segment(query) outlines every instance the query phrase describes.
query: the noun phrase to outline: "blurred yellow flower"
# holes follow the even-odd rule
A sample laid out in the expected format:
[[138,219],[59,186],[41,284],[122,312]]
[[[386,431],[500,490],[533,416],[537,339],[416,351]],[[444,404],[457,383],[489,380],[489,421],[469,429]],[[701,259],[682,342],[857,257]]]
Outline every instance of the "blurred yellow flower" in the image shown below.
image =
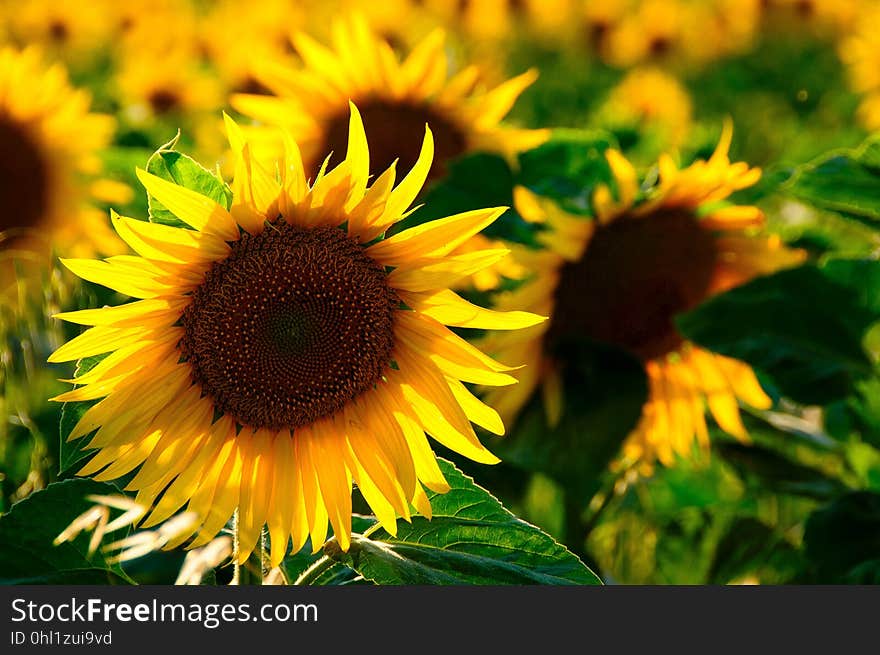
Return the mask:
[[89,204],[96,197],[120,200],[118,188],[112,182],[100,180],[101,164],[99,153],[111,140],[115,124],[111,116],[89,113],[90,99],[88,92],[71,87],[64,67],[59,64],[45,65],[41,52],[35,48],[20,50],[8,47],[0,50],[0,203],[0,256],[3,260],[2,279],[4,293],[15,281],[10,259],[35,256],[43,270],[51,248],[73,256],[115,252],[120,246],[103,214]]
[[[536,79],[536,71],[529,71],[488,90],[479,89],[480,73],[474,65],[450,75],[444,46],[445,32],[436,29],[403,59],[360,18],[333,24],[333,49],[324,46],[302,32],[293,41],[305,65],[297,69],[266,60],[258,69],[258,79],[276,93],[275,97],[241,94],[232,97],[234,108],[266,125],[282,127],[290,132],[301,146],[309,177],[314,179],[329,152],[338,161],[346,150],[349,98],[361,108],[376,174],[386,169],[396,159],[403,168],[411,167],[419,155],[413,144],[427,122],[435,134],[436,156],[429,178],[442,174],[448,160],[469,151],[494,151],[509,156],[542,143],[549,135],[547,130],[514,129],[501,123],[520,94]],[[273,130],[262,129],[264,142],[274,141]]]
[[598,111],[598,118],[601,124],[614,128],[626,127],[649,133],[653,132],[658,134],[662,143],[668,148],[676,147],[685,139],[691,126],[692,114],[692,105],[689,93],[676,78],[656,68],[639,68],[631,71],[611,91],[608,98]]
[[223,96],[222,89],[217,79],[201,67],[200,62],[184,49],[176,49],[159,53],[150,49],[132,49],[126,55],[116,78],[117,94],[126,119],[135,125],[145,124],[157,118],[167,118],[176,122],[182,119],[189,120],[195,115],[217,111],[221,106]]
[[549,322],[519,332],[488,337],[482,347],[502,360],[528,364],[515,374],[520,382],[515,388],[490,390],[484,398],[509,423],[540,386],[549,423],[554,425],[563,413],[561,371],[565,364],[564,354],[553,351],[566,338],[587,338],[618,345],[642,360],[649,382],[649,398],[639,422],[624,444],[622,465],[650,473],[655,460],[672,465],[675,455],[688,455],[695,439],[703,448],[709,444],[703,401],[722,430],[744,441],[748,438],[740,418],[737,400],[765,409],[771,404],[748,365],[701,349],[683,339],[674,328],[673,317],[717,293],[757,276],[801,261],[801,253],[785,249],[776,238],[753,234],[765,218],[757,207],[722,204],[730,193],[756,183],[761,171],[728,159],[731,131],[728,124],[713,155],[680,170],[667,154],[659,160],[659,183],[641,200],[638,179],[633,167],[617,150],[605,153],[616,181],[617,197],[605,186],[598,187],[593,198],[594,220],[566,214],[549,201],[518,187],[515,207],[525,219],[542,223],[547,229],[541,235],[542,250],[517,249],[518,261],[534,274],[517,289],[498,295],[497,309],[518,308],[552,317]]
[[62,59],[69,65],[77,65],[91,62],[104,51],[113,27],[109,9],[111,4],[100,0],[93,2],[80,3],[51,0],[29,0],[25,2],[10,2],[0,7],[0,20],[8,22],[9,37],[20,46],[40,46],[44,52]]

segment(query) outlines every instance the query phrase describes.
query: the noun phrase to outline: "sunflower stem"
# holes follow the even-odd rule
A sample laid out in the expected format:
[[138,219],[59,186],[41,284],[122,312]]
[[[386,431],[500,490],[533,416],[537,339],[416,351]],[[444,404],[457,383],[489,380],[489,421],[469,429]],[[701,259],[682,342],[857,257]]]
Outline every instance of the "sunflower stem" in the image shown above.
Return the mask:
[[324,543],[322,550],[326,553],[308,567],[292,584],[296,586],[305,586],[313,584],[324,573],[332,567],[336,563],[335,559],[328,555],[328,546],[332,549],[336,544],[336,538],[332,537]]
[[259,552],[252,553],[244,563],[239,564],[240,539],[239,528],[240,515],[237,508],[233,515],[233,551],[234,571],[231,585],[262,585],[264,576],[263,565],[263,540],[262,537]]

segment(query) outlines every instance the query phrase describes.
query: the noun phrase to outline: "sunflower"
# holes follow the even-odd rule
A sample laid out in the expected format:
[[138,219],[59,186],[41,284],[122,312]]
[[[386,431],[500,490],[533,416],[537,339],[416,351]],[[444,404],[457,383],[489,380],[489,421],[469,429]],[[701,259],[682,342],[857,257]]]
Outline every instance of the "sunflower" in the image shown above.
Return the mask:
[[765,218],[758,208],[721,203],[733,191],[755,184],[761,171],[728,159],[731,129],[728,123],[713,156],[680,170],[668,155],[659,160],[659,184],[642,198],[635,169],[620,153],[612,149],[605,154],[618,187],[617,201],[605,185],[598,186],[593,198],[594,221],[570,215],[521,187],[516,190],[516,207],[525,218],[543,223],[547,230],[541,234],[544,250],[518,250],[517,257],[534,275],[519,288],[498,296],[498,309],[515,307],[551,316],[550,321],[515,334],[490,336],[482,348],[501,359],[527,363],[517,374],[520,384],[508,391],[493,388],[484,398],[505,420],[510,422],[540,384],[548,422],[554,425],[563,413],[561,371],[564,353],[559,350],[567,338],[587,338],[619,346],[641,359],[649,381],[649,397],[639,422],[625,442],[622,466],[638,465],[642,473],[649,473],[655,460],[667,465],[690,452],[694,438],[705,448],[709,440],[703,407],[704,400],[721,429],[739,439],[748,439],[738,411],[738,400],[759,408],[768,408],[770,401],[747,364],[708,352],[685,340],[675,329],[673,316],[697,305],[708,297],[757,276],[800,261],[800,253],[783,248],[777,238],[753,234]]
[[402,60],[387,42],[378,37],[361,17],[334,24],[334,49],[327,48],[301,32],[294,37],[294,44],[306,66],[298,70],[266,62],[256,70],[259,80],[278,97],[241,94],[232,97],[233,107],[264,124],[286,128],[301,145],[308,177],[314,178],[328,152],[339,158],[346,149],[349,98],[360,107],[368,134],[374,175],[388,168],[396,159],[403,168],[411,167],[419,157],[416,146],[425,122],[431,125],[436,141],[436,154],[429,178],[442,174],[446,161],[468,151],[485,150],[510,155],[536,146],[548,138],[547,130],[514,129],[499,124],[522,91],[532,83],[537,74],[531,70],[485,92],[477,89],[480,73],[473,65],[449,77],[444,49],[444,31],[436,29]]
[[121,246],[102,214],[88,203],[94,199],[125,200],[114,183],[100,180],[101,164],[98,154],[111,140],[114,128],[113,117],[89,112],[90,98],[85,91],[71,87],[64,67],[59,64],[44,65],[41,53],[34,47],[19,51],[10,47],[0,49],[0,205],[0,254],[4,293],[14,282],[9,260],[20,255],[31,258],[53,247],[68,255],[85,256],[96,252],[112,253]]
[[6,7],[0,8],[0,18],[8,21],[10,36],[20,46],[37,45],[54,56],[58,56],[70,65],[87,64],[101,54],[110,34],[112,23],[109,19],[108,7],[102,2],[76,3],[59,2],[55,0],[30,0],[26,2],[7,3]]
[[601,54],[605,54],[609,35],[614,32],[624,19],[631,7],[631,0],[607,0],[603,2],[583,2],[582,14],[578,21],[582,26],[582,38],[589,47]]
[[659,69],[651,67],[633,69],[612,89],[607,99],[598,111],[600,122],[614,129],[627,128],[655,134],[667,147],[674,147],[680,144],[686,136],[691,126],[692,104],[689,93],[676,78]]
[[223,96],[219,82],[202,68],[198,59],[187,48],[178,46],[160,52],[150,48],[128,48],[116,77],[117,94],[129,121],[136,124],[141,124],[157,119],[178,119],[189,114],[213,112],[219,109]]
[[307,13],[305,7],[290,0],[269,0],[254,4],[244,4],[236,0],[224,0],[213,5],[198,23],[198,40],[202,51],[215,69],[226,88],[235,92],[261,94],[271,92],[259,82],[252,69],[253,61],[282,59],[291,55],[290,34],[305,23]]
[[702,63],[741,51],[750,44],[757,27],[760,14],[760,0],[715,0],[711,2],[689,2],[685,0],[639,0],[602,35],[600,54],[612,65],[627,67],[642,63]]
[[95,432],[86,447],[99,450],[79,473],[107,481],[140,469],[127,486],[151,511],[144,528],[160,522],[184,506],[200,518],[192,547],[207,543],[238,509],[239,562],[253,550],[264,524],[268,524],[272,565],[280,563],[290,538],[296,552],[310,535],[315,551],[325,540],[328,520],[342,549],[350,544],[351,486],[354,481],[384,527],[394,534],[397,515],[409,520],[411,508],[429,517],[431,509],[422,485],[441,494],[448,489],[425,435],[476,461],[493,464],[498,459],[478,441],[470,421],[498,434],[504,430],[497,414],[474,396],[463,384],[512,384],[510,369],[495,362],[445,326],[511,330],[544,320],[523,312],[497,313],[469,304],[447,287],[506,255],[502,248],[452,256],[448,253],[496,219],[505,208],[478,210],[427,223],[381,239],[390,226],[402,219],[429,174],[434,150],[429,129],[414,167],[395,188],[394,164],[370,184],[370,157],[361,116],[352,104],[346,158],[334,169],[323,168],[309,186],[298,147],[287,134],[283,161],[258,160],[236,124],[226,119],[231,148],[237,157],[230,211],[199,194],[141,171],[137,173],[149,193],[193,229],[177,228],[114,216],[114,228],[139,255],[63,262],[78,276],[140,299],[125,305],[61,314],[66,321],[94,326],[56,351],[49,361],[67,361],[103,353],[110,354],[55,401],[101,400],[85,413],[70,435],[74,440]]
[[628,12],[608,36],[605,51],[609,63],[617,66],[626,67],[639,63],[650,61],[654,62],[665,61],[682,55],[685,49],[685,45],[689,7],[681,0],[641,0],[634,9]]

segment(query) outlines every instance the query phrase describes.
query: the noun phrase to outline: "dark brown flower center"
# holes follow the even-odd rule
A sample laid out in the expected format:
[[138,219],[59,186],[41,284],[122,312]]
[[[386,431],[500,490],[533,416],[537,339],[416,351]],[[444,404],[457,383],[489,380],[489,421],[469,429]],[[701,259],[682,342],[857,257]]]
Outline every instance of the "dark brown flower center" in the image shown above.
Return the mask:
[[563,267],[555,296],[555,307],[551,325],[546,337],[549,349],[556,349],[562,339],[583,337],[620,346],[646,360],[670,353],[683,342],[673,323],[674,316],[697,305],[707,296],[714,274],[718,251],[712,233],[700,227],[698,219],[686,210],[662,210],[640,218],[626,216],[596,230],[582,258]]
[[[431,127],[434,140],[434,157],[429,179],[443,175],[446,162],[464,152],[466,148],[465,136],[457,126],[428,107],[395,103],[377,99],[364,102],[358,106],[364,125],[370,152],[370,173],[376,177],[388,169],[395,159],[399,160],[397,165],[398,177],[408,172],[417,161],[425,131],[426,123]],[[331,118],[326,125],[324,139],[317,152],[321,159],[310,163],[311,174],[313,178],[327,154],[334,153],[330,164],[342,161],[347,153],[349,122],[349,114],[347,110]]]
[[247,75],[234,90],[235,92],[240,93],[259,95],[271,95],[273,91],[252,75]]
[[49,204],[49,169],[41,153],[23,127],[0,112],[0,233],[15,228],[33,228],[38,226],[45,215]]
[[176,110],[180,107],[181,99],[178,93],[168,89],[157,89],[149,94],[147,100],[153,112],[159,115],[169,113]]
[[62,43],[66,41],[70,35],[70,31],[66,23],[59,19],[55,19],[49,23],[48,29],[48,33],[52,41],[58,43]]
[[360,245],[338,228],[323,227],[304,229],[281,222],[267,226],[261,236],[244,235],[226,259],[214,264],[183,315],[184,336],[179,347],[193,369],[193,378],[214,401],[216,409],[232,416],[245,427],[274,429],[300,427],[332,414],[378,382],[389,364],[393,343],[393,314],[398,302],[395,293],[387,286],[385,270],[366,255]]

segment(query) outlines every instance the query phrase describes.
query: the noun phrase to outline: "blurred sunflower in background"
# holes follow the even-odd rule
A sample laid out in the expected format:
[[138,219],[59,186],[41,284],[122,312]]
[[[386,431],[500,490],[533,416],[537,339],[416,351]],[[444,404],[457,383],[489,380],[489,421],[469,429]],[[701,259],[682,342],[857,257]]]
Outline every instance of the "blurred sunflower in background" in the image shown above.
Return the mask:
[[656,68],[636,68],[629,72],[610,92],[607,99],[597,110],[596,123],[616,133],[625,130],[640,134],[644,140],[652,138],[665,149],[674,148],[682,144],[692,126],[692,102],[688,92],[677,78]]
[[12,497],[21,497],[44,485],[47,474],[47,436],[36,426],[33,415],[43,404],[45,393],[53,385],[53,377],[41,362],[62,338],[60,329],[47,317],[70,299],[72,282],[55,264],[53,255],[84,256],[115,253],[124,245],[115,237],[104,214],[93,204],[99,200],[126,201],[129,192],[112,181],[101,179],[102,165],[99,152],[111,142],[115,123],[113,117],[90,112],[90,94],[70,85],[65,68],[60,63],[46,64],[42,51],[35,47],[22,50],[9,47],[0,49],[0,389],[0,452],[11,448],[10,420],[26,430],[32,440],[29,471]]
[[616,183],[617,198],[606,185],[599,185],[592,200],[594,219],[573,216],[522,187],[517,188],[516,207],[522,216],[547,228],[538,238],[545,248],[537,250],[516,249],[517,260],[533,274],[520,288],[497,295],[497,309],[521,308],[551,317],[549,322],[514,334],[489,336],[482,346],[503,362],[525,362],[528,366],[515,373],[520,382],[516,387],[488,391],[484,400],[498,410],[505,422],[511,422],[536,390],[541,389],[548,424],[555,425],[563,414],[561,370],[566,365],[565,344],[568,339],[588,339],[618,346],[642,361],[649,383],[649,397],[639,422],[625,442],[620,466],[651,474],[655,460],[670,466],[677,456],[690,455],[694,441],[704,448],[710,443],[703,403],[722,430],[742,441],[749,439],[739,415],[738,400],[758,408],[768,408],[771,402],[748,365],[701,349],[681,338],[672,319],[713,295],[753,278],[802,261],[802,253],[785,248],[776,237],[757,234],[765,218],[759,208],[724,203],[729,194],[755,184],[762,172],[741,162],[731,163],[728,154],[733,129],[728,122],[713,154],[680,170],[668,154],[659,160],[659,181],[643,193],[634,167],[615,149],[605,153]]
[[110,4],[102,1],[83,3],[69,3],[50,0],[29,0],[25,2],[5,2],[0,5],[0,22],[7,23],[10,42],[21,47],[38,45],[47,54],[64,60],[69,68],[80,69],[92,64],[104,54],[102,46],[108,42],[113,25],[109,8]]
[[[479,89],[480,75],[478,68],[470,65],[450,76],[444,47],[445,32],[437,28],[402,59],[387,42],[378,37],[361,17],[334,24],[333,49],[327,48],[303,32],[294,36],[294,44],[305,65],[299,70],[267,61],[257,69],[257,78],[276,95],[272,96],[240,94],[232,96],[233,107],[262,124],[281,127],[290,132],[302,148],[308,178],[314,179],[329,152],[339,159],[347,149],[348,99],[360,106],[371,151],[374,175],[388,168],[396,159],[404,170],[414,165],[419,153],[413,145],[427,122],[434,132],[436,153],[429,179],[442,175],[449,160],[464,153],[475,151],[499,152],[509,156],[536,146],[549,137],[547,130],[519,129],[501,124],[521,92],[535,80],[536,71],[528,71],[490,90]],[[270,143],[277,141],[272,130],[256,128],[263,134],[254,137]]]
[[124,200],[128,193],[110,181],[100,179],[102,164],[99,154],[111,141],[115,125],[114,117],[90,112],[90,97],[86,91],[72,87],[62,64],[45,64],[41,52],[35,48],[20,50],[8,47],[0,50],[0,159],[0,254],[3,258],[3,297],[9,301],[16,281],[10,263],[14,259],[37,259],[39,268],[45,270],[51,249],[55,249],[68,256],[86,256],[98,252],[110,255],[121,247],[103,215],[91,203],[95,200]]
[[[57,362],[111,353],[76,382],[78,387],[55,398],[58,402],[103,399],[84,413],[69,438],[92,436],[86,447],[99,450],[79,473],[108,481],[139,469],[125,488],[137,491],[137,503],[152,508],[145,527],[162,521],[184,506],[198,517],[194,547],[210,541],[237,510],[237,561],[247,560],[267,522],[271,541],[271,564],[279,565],[291,537],[295,552],[311,537],[315,551],[323,545],[329,520],[341,549],[348,550],[351,530],[351,488],[354,480],[384,528],[396,535],[396,516],[410,519],[410,504],[429,518],[432,510],[422,485],[440,494],[448,489],[425,435],[483,464],[498,461],[477,439],[471,421],[499,435],[504,429],[497,414],[468,391],[463,382],[491,385],[515,383],[508,369],[450,331],[447,325],[511,330],[537,324],[544,319],[524,312],[500,313],[473,306],[448,289],[449,285],[499,260],[507,250],[477,250],[457,257],[449,252],[498,218],[505,208],[473,210],[378,239],[407,213],[432,168],[433,139],[428,129],[413,169],[396,185],[394,163],[368,186],[373,168],[361,117],[352,104],[346,156],[331,170],[324,167],[309,185],[298,147],[287,134],[283,161],[254,158],[238,126],[228,120],[229,140],[236,159],[230,212],[202,195],[142,171],[139,175],[148,192],[190,227],[178,228],[115,216],[117,233],[140,255],[97,260],[69,259],[63,263],[79,276],[141,300],[122,305],[60,314],[66,321],[94,326],[57,350],[50,359]],[[171,541],[168,548],[181,544],[192,532]]]

